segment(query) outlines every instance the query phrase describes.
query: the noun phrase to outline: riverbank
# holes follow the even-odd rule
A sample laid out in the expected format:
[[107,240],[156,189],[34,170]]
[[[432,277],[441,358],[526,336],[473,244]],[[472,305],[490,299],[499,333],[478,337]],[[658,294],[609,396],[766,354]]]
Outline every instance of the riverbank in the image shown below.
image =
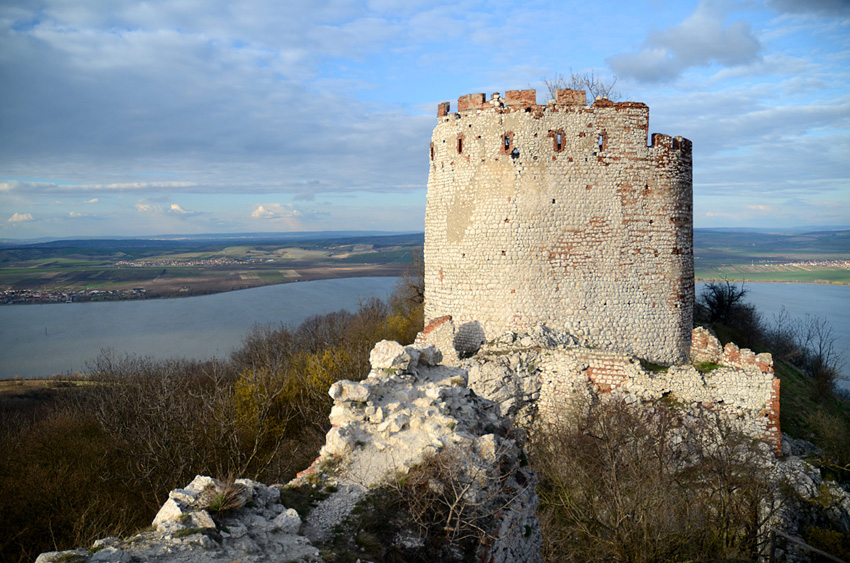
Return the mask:
[[739,283],[778,284],[806,284],[836,286],[850,286],[850,281],[836,281],[816,279],[805,281],[782,279],[762,279],[740,278],[730,278],[699,277],[695,278],[695,283],[716,283],[728,281],[732,283]]
[[166,299],[203,296],[273,285],[334,279],[373,277],[389,277],[396,278],[402,275],[408,265],[404,263],[375,265],[371,264],[354,266],[302,269],[297,273],[293,271],[284,280],[266,276],[241,274],[237,276],[215,277],[188,280],[184,279],[157,279],[146,282],[139,282],[139,287],[114,287],[110,289],[8,289],[0,290],[0,305],[71,303],[115,301],[131,301],[151,299]]
[[43,377],[82,370],[105,349],[122,356],[128,354],[158,359],[181,358],[202,360],[228,357],[255,327],[299,324],[311,316],[344,310],[355,311],[360,303],[373,297],[385,299],[398,284],[395,277],[367,277],[330,279],[298,283],[282,284],[188,298],[17,306],[0,307],[0,379]]

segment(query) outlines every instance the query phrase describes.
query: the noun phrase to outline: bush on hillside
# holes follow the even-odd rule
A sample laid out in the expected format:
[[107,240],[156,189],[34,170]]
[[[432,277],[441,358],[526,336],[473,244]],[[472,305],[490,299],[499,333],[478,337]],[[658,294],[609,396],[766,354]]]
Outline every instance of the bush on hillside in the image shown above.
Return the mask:
[[539,477],[540,516],[543,529],[545,561],[618,561],[641,562],[744,558],[755,558],[758,550],[757,533],[775,507],[776,490],[763,473],[757,459],[764,454],[751,439],[734,429],[725,418],[710,414],[686,414],[664,407],[630,406],[615,400],[593,405],[554,426],[532,434],[531,463]]
[[156,360],[104,352],[91,364],[82,387],[27,407],[4,410],[0,423],[0,496],[3,500],[0,525],[9,532],[0,539],[0,561],[32,561],[38,553],[90,544],[94,539],[110,535],[124,535],[148,524],[170,490],[186,483],[197,474],[247,477],[270,483],[288,481],[316,457],[329,427],[328,416],[332,402],[326,392],[338,379],[362,379],[369,372],[369,353],[376,342],[385,338],[410,343],[422,326],[422,302],[404,286],[386,303],[376,299],[364,300],[356,313],[342,312],[310,318],[298,327],[256,328],[228,361]]
[[814,384],[812,388],[815,398],[821,401],[831,399],[836,390],[836,384],[842,378],[839,354],[836,345],[837,338],[831,326],[827,320],[817,316],[806,315],[802,318],[792,319],[784,307],[778,315],[774,315],[772,324],[766,323],[752,305],[745,302],[747,291],[743,282],[739,286],[727,280],[706,284],[699,296],[695,308],[695,322],[710,325],[715,331],[722,343],[733,341],[738,345],[760,351],[770,351],[776,360],[788,362],[800,369],[812,378]]

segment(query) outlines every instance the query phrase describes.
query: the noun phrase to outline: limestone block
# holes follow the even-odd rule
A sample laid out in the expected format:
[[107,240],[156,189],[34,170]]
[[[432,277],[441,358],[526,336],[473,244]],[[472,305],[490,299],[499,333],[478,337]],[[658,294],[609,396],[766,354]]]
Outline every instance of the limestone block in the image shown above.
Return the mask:
[[152,523],[152,526],[159,528],[167,522],[176,521],[183,515],[183,511],[176,501],[170,497],[160,509],[156,515]]
[[498,446],[496,438],[493,434],[488,434],[480,437],[476,444],[478,454],[486,461],[490,463],[495,463]]
[[77,550],[59,551],[47,552],[39,555],[35,561],[35,563],[64,563],[68,561],[74,561],[76,555],[76,559],[80,559],[85,560],[89,555],[87,551],[82,549],[75,549]]
[[346,405],[340,404],[334,404],[329,415],[329,420],[332,426],[342,426],[350,420],[350,412]]
[[374,424],[379,424],[384,420],[385,416],[385,412],[383,408],[373,406],[369,406],[366,410],[366,416],[368,421]]
[[208,489],[216,486],[217,482],[209,476],[197,475],[190,484],[183,490],[188,494],[195,496],[199,493]]
[[128,563],[133,559],[130,555],[122,550],[114,547],[106,547],[93,554],[89,560],[90,563]]
[[373,369],[383,369],[388,370],[392,369],[405,370],[410,366],[412,359],[410,353],[400,344],[396,342],[384,340],[376,344],[370,354],[370,363]]
[[390,417],[389,419],[381,423],[378,427],[378,431],[385,433],[396,433],[401,431],[404,427],[408,425],[410,418],[409,414],[403,412],[399,412]]
[[353,437],[346,427],[333,427],[328,433],[326,437],[326,442],[321,451],[322,456],[344,455],[352,451],[354,447],[354,441]]
[[187,528],[215,529],[216,527],[215,523],[209,513],[205,510],[198,510],[188,513],[190,518],[186,525]]
[[281,532],[288,534],[297,534],[301,525],[301,520],[298,514],[295,510],[290,508],[284,511],[273,520],[274,527],[279,528]]
[[409,353],[411,348],[417,350],[419,353],[419,364],[427,366],[435,366],[441,363],[443,358],[442,352],[433,345],[419,344],[415,344],[405,348]]
[[330,388],[328,394],[336,401],[365,402],[369,396],[369,387],[361,383],[354,382],[347,380],[342,380],[334,383]]
[[183,489],[175,489],[169,492],[169,498],[174,500],[187,506],[191,505],[194,501],[197,495],[197,493]]

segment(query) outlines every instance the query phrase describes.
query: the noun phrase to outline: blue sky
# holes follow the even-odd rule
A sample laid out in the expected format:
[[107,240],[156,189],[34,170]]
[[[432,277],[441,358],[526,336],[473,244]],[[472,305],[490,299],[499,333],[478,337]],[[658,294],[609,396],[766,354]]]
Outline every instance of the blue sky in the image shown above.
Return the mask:
[[294,230],[423,230],[430,135],[438,103],[469,93],[538,88],[538,102],[546,102],[543,80],[574,71],[616,78],[623,97],[650,105],[650,131],[685,136],[694,142],[695,226],[700,227],[771,227],[850,225],[850,0],[676,1],[642,0],[581,2],[441,0],[224,1],[213,0],[5,0],[0,7],[0,238],[68,237]]

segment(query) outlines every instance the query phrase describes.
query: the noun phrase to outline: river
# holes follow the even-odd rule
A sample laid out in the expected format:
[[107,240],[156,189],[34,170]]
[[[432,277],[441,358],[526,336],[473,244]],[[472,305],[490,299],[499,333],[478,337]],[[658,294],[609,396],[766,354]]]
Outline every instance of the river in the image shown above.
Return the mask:
[[[0,306],[0,380],[17,376],[30,378],[82,369],[104,349],[156,358],[182,357],[199,359],[228,357],[255,325],[298,324],[308,317],[342,309],[355,310],[359,300],[371,296],[386,297],[394,287],[397,278],[347,278],[275,285],[211,295],[176,299]],[[768,323],[784,306],[792,316],[816,315],[828,320],[835,334],[837,347],[844,356],[843,373],[850,376],[850,287],[812,284],[753,283],[746,285],[746,300],[756,306]],[[843,382],[842,387],[850,389],[850,382]]]
[[[850,378],[850,286],[817,284],[777,283],[747,283],[744,287],[747,292],[744,301],[755,306],[762,316],[763,321],[769,326],[773,323],[774,316],[779,314],[784,306],[792,318],[804,318],[806,314],[825,319],[831,327],[835,338],[835,346],[841,357],[841,371],[844,376]],[[850,390],[850,379],[839,383],[840,387]],[[705,284],[697,283],[697,296]]]
[[384,277],[334,279],[274,285],[204,296],[147,300],[0,306],[0,380],[18,376],[30,378],[84,369],[103,349],[160,359],[178,357],[197,359],[226,358],[238,347],[254,325],[298,324],[310,316],[346,309],[357,310],[359,300],[373,296],[385,298],[392,292],[398,278]]

